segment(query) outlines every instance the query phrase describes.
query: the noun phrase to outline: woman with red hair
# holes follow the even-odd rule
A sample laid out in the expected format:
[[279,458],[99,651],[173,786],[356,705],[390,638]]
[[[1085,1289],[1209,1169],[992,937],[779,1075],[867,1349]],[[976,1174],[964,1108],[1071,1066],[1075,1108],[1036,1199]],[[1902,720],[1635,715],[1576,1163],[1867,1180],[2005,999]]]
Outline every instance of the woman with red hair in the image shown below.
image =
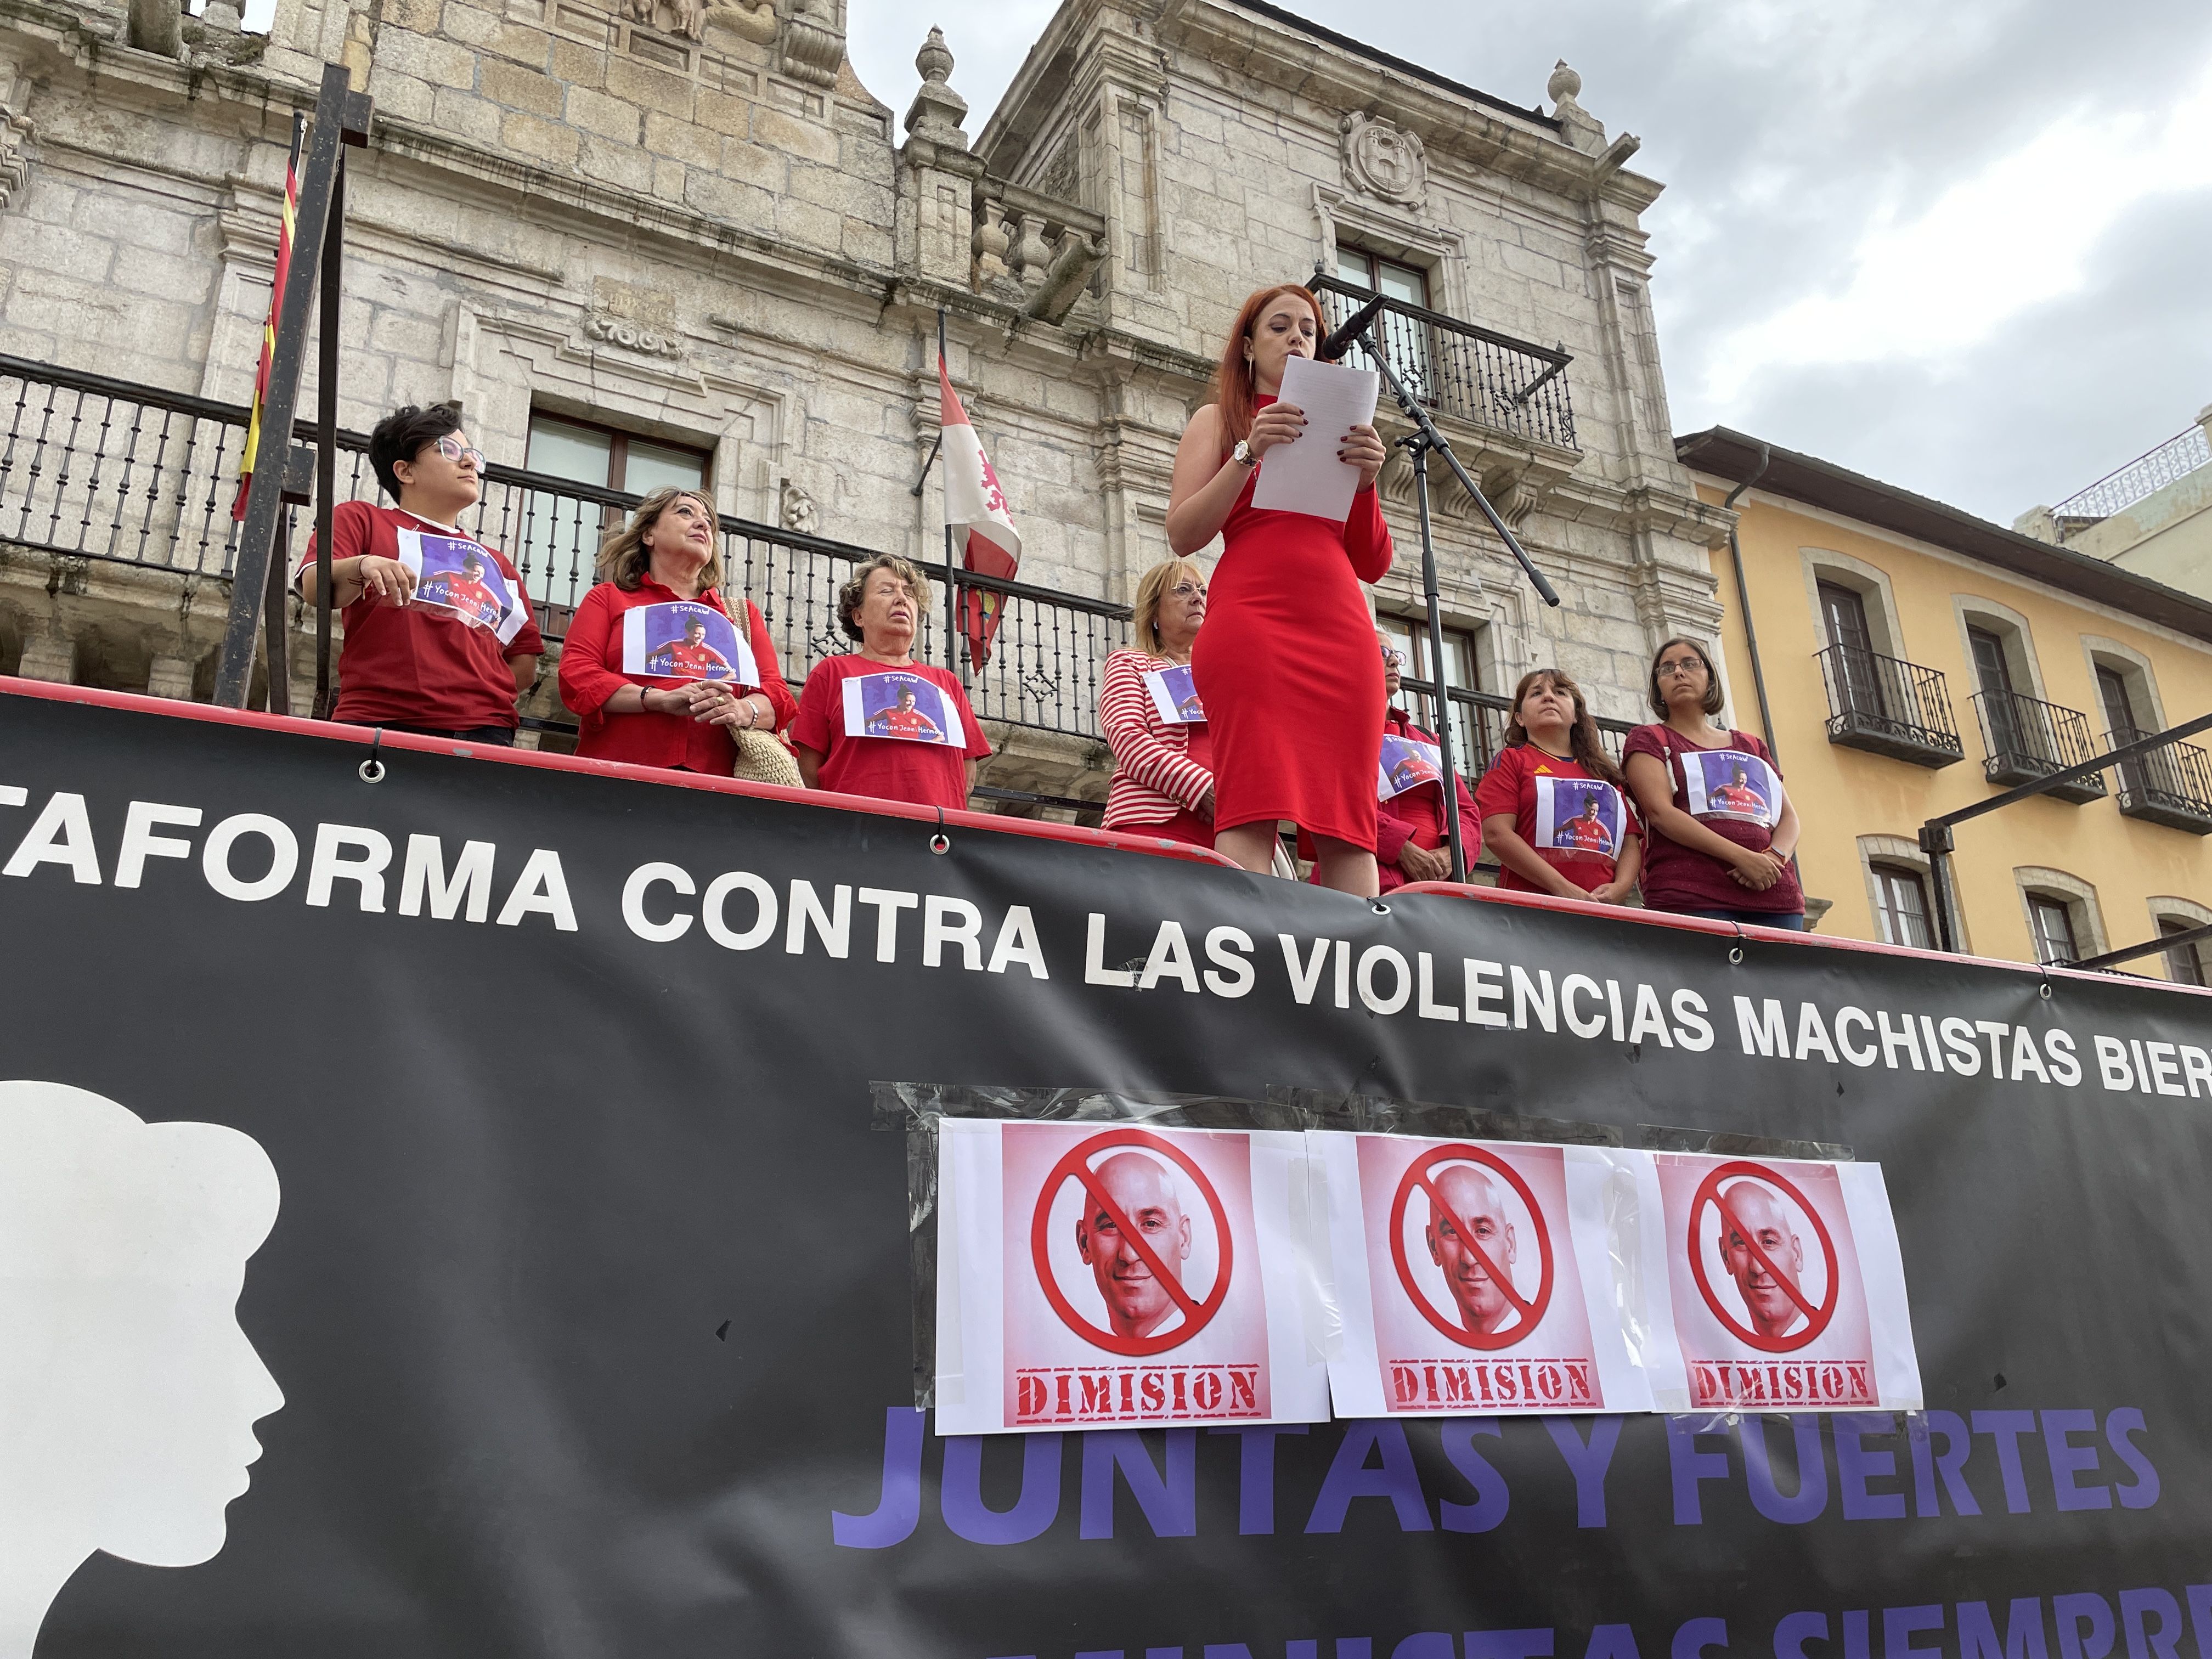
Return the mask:
[[1192,670],[1211,732],[1215,776],[1215,847],[1249,871],[1270,870],[1280,821],[1291,820],[1315,842],[1320,884],[1364,896],[1376,894],[1376,773],[1386,700],[1370,611],[1359,584],[1378,581],[1389,569],[1393,545],[1373,489],[1387,452],[1372,426],[1316,436],[1360,474],[1349,519],[1341,526],[1310,514],[1256,509],[1250,503],[1257,473],[1268,451],[1302,436],[1304,414],[1277,398],[1287,359],[1314,356],[1321,332],[1321,307],[1304,287],[1286,284],[1255,292],[1241,307],[1219,363],[1215,400],[1194,414],[1177,449],[1166,529],[1175,553],[1189,556],[1221,535],[1225,546],[1212,578],[1209,616],[1193,650]]

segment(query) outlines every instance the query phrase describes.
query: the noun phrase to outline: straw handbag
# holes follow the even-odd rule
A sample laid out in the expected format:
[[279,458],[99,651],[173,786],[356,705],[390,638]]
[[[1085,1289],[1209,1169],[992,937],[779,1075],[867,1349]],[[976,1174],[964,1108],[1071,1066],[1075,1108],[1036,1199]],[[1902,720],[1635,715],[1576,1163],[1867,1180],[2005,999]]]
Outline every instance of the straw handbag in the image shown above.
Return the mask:
[[[769,730],[757,727],[744,729],[727,727],[736,751],[731,776],[739,779],[798,788],[805,787],[798,766],[789,750]],[[716,598],[726,617],[741,634],[749,634],[749,626],[732,614],[718,591]]]

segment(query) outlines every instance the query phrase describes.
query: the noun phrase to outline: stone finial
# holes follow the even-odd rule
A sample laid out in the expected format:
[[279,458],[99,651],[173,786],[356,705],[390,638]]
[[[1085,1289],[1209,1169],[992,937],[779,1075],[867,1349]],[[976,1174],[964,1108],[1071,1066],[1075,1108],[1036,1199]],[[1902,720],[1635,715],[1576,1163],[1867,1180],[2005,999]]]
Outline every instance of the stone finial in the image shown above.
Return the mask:
[[791,10],[782,24],[779,63],[784,74],[826,89],[835,85],[845,54],[845,35],[828,0],[792,0]]
[[1559,122],[1563,137],[1577,149],[1594,155],[1604,149],[1605,128],[1577,101],[1583,85],[1582,76],[1563,59],[1559,59],[1547,82],[1547,91],[1554,102],[1554,118]]
[[915,61],[923,80],[905,117],[904,126],[915,137],[949,149],[966,150],[969,141],[960,124],[969,107],[967,100],[947,84],[955,60],[945,41],[941,29],[933,26]]

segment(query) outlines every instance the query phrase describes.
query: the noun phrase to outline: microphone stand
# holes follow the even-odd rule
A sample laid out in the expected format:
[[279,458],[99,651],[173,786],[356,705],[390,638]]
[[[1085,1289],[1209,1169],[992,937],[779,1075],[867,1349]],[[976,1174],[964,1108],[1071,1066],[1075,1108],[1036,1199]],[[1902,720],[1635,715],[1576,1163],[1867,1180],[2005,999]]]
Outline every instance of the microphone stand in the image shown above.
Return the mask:
[[1440,741],[1440,771],[1454,882],[1463,883],[1467,878],[1453,742],[1453,715],[1444,673],[1440,592],[1429,501],[1428,460],[1431,452],[1438,453],[1517,561],[1533,586],[1548,606],[1558,607],[1561,599],[1460,461],[1418,399],[1409,392],[1372,335],[1371,327],[1355,318],[1348,343],[1361,345],[1414,430],[1397,442],[1413,458],[1422,550],[1424,595]]

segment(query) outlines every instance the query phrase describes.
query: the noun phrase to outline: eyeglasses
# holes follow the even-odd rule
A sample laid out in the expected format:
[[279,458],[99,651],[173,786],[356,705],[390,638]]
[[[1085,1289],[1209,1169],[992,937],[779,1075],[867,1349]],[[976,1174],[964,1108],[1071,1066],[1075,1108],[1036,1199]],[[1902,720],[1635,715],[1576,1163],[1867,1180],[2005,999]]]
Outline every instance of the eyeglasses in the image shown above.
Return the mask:
[[1406,653],[1394,647],[1383,647],[1381,652],[1382,658],[1385,664],[1394,667],[1402,667],[1407,661]]
[[471,461],[480,469],[485,465],[485,458],[481,451],[465,445],[455,436],[449,434],[440,437],[436,441],[436,447],[442,457],[458,465]]
[[1705,672],[1704,663],[1699,659],[1692,658],[1663,662],[1656,668],[1655,672],[1659,677],[1684,677]]
[[1208,590],[1204,584],[1184,581],[1175,585],[1167,591],[1172,595],[1185,600],[1205,598]]

